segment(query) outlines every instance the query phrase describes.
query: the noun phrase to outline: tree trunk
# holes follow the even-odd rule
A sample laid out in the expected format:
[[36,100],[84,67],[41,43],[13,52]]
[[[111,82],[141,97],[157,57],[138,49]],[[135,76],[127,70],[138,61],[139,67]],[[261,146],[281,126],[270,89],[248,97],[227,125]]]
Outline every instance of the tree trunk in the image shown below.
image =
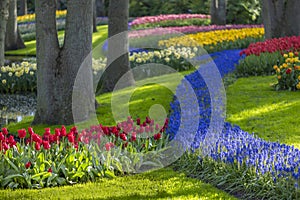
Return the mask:
[[97,17],[101,17],[105,16],[105,9],[104,0],[96,0],[96,9]]
[[[72,97],[82,104],[76,108],[76,112],[80,113],[80,118],[76,121],[89,119],[90,112],[94,110],[95,105],[92,81],[92,71],[91,66],[92,60],[91,56],[92,46],[92,0],[68,0],[67,3],[68,10],[66,18],[65,38],[63,47],[59,48],[56,26],[56,17],[55,19],[56,4],[55,0],[36,0],[36,27],[37,49],[37,64],[38,68],[37,75],[37,109],[33,124],[74,124],[74,119],[72,111],[74,107]],[[78,78],[80,84],[74,85]],[[78,75],[79,69],[81,73]]]
[[19,0],[19,4],[20,3],[18,15],[21,16],[28,14],[27,13],[27,0]]
[[1,0],[0,3],[0,66],[4,65],[5,59],[5,42],[6,26],[9,14],[8,11],[9,4],[9,0]]
[[277,1],[271,0],[263,0],[263,21],[265,29],[265,38],[275,38],[287,36],[300,35],[300,25],[299,23],[300,19],[300,11],[299,13],[300,1],[298,0],[275,0]]
[[210,14],[211,16],[211,24],[221,25],[225,25],[226,23],[226,0],[211,0]]
[[102,85],[101,86],[100,93],[109,92],[113,91],[115,86],[122,77],[127,73],[127,77],[125,82],[118,86],[122,88],[133,85],[134,83],[133,77],[130,71],[129,60],[128,29],[129,5],[129,0],[121,0],[123,1],[115,0],[110,0],[109,5],[109,11],[108,16],[109,20],[108,29],[108,37],[109,35],[108,44],[108,50],[107,63],[108,65],[100,81]]
[[13,50],[25,48],[25,46],[18,29],[17,22],[17,0],[9,0],[9,14],[8,21],[6,26],[5,45],[5,50]]
[[93,32],[97,32],[97,20],[96,22],[97,17],[96,2],[96,0],[93,0],[93,4],[92,2],[93,6]]

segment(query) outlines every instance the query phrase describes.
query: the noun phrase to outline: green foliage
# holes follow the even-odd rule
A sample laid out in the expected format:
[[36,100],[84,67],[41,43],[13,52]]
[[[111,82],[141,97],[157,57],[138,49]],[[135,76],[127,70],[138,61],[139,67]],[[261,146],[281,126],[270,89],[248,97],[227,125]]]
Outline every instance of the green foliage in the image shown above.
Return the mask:
[[[36,40],[32,40],[32,41],[25,42],[25,44],[26,48],[17,50],[7,51],[5,53],[6,55],[10,55],[27,56],[35,56],[36,54]],[[93,41],[92,39],[93,44],[93,48],[94,48],[104,41],[106,39],[107,39],[107,31],[108,26],[107,25],[97,26],[98,32],[94,33],[93,34]],[[58,36],[62,43],[62,39],[64,38],[64,31],[58,31]]]
[[79,151],[67,142],[62,142],[58,144],[52,144],[52,148],[48,150],[42,149],[38,151],[34,149],[34,145],[25,146],[21,143],[17,143],[16,148],[11,148],[7,150],[5,154],[0,155],[2,161],[0,165],[0,180],[2,188],[9,188],[13,189],[18,188],[39,188],[72,184],[79,182],[86,182],[105,175],[106,170],[103,164],[103,160],[100,160],[98,156],[92,156],[93,150],[82,144],[80,144]]
[[166,20],[158,22],[141,24],[139,25],[132,26],[132,30],[145,29],[149,28],[162,27],[170,27],[187,26],[192,26],[192,25],[196,26],[200,26],[209,25],[210,23],[210,19],[206,19],[192,18],[192,19],[174,20]]
[[209,1],[201,0],[174,0],[170,1],[162,0],[131,0],[130,3],[130,10],[129,8],[130,16],[132,17],[149,16],[153,16],[161,14],[171,14],[190,13],[194,13],[209,14],[209,8],[210,6]]
[[211,158],[203,157],[200,151],[193,153],[187,153],[182,156],[177,162],[173,164],[174,169],[178,170],[185,173],[189,176],[196,178],[209,183],[242,199],[274,199],[278,200],[285,199],[296,199],[300,194],[299,190],[290,182],[283,178],[277,179],[275,183],[274,182],[271,174],[266,174],[257,176],[255,170],[245,166],[244,164],[238,166],[235,164],[226,164],[222,162],[212,160]]
[[257,56],[253,54],[248,56],[243,59],[241,59],[236,67],[236,73],[238,77],[258,76],[265,75],[269,75],[274,74],[273,66],[279,63],[282,63],[284,59],[280,52],[279,51],[277,52],[271,53],[265,52],[267,53],[262,53],[258,56]]
[[135,79],[138,80],[148,77],[151,77],[161,75],[162,71],[161,66],[154,64],[160,64],[171,68],[175,70],[168,72],[170,73],[174,73],[174,71],[184,71],[191,70],[195,68],[191,62],[187,59],[192,59],[197,56],[198,48],[188,48],[190,47],[184,48],[178,48],[170,47],[166,49],[144,52],[134,53],[129,57],[130,61],[130,65],[132,69],[138,66],[143,65],[143,70],[139,70],[139,73],[135,74]]
[[300,88],[300,63],[299,59],[298,52],[292,53],[294,52],[289,52],[291,53],[285,54],[283,56],[285,59],[284,63],[279,63],[280,67],[276,65],[273,67],[276,71],[278,82],[274,86],[276,90],[287,90],[292,91],[299,90]]
[[[85,199],[100,199],[98,200],[111,199],[138,200],[143,199],[163,199],[190,200],[209,199],[213,200],[226,199],[236,199],[226,193],[196,179],[188,178],[182,173],[178,173],[169,168],[168,168],[131,176],[127,176],[117,177],[113,179],[98,179],[95,183],[77,184],[73,186],[68,186],[51,188],[47,188],[39,190],[19,190],[0,190],[0,198],[4,200],[9,199],[37,199],[41,200],[43,199],[47,200],[52,199],[74,199],[78,198]],[[80,191],[80,195],[79,197],[78,191]]]
[[216,52],[224,50],[233,49],[242,49],[246,48],[252,43],[258,42],[263,40],[263,38],[261,37],[255,38],[251,37],[247,37],[243,39],[238,39],[234,41],[226,41],[220,42],[216,44],[206,45],[202,47],[209,53]]
[[261,0],[238,0],[240,1],[232,0],[228,0],[227,3],[226,23],[229,24],[261,24],[262,22],[261,12],[262,6]]
[[227,121],[233,124],[237,124],[243,130],[253,133],[266,140],[275,142],[279,141],[284,144],[293,145],[298,148],[300,147],[299,138],[300,132],[298,127],[295,125],[299,122],[297,117],[300,107],[300,92],[279,91],[275,91],[272,86],[276,83],[276,77],[272,76],[267,76],[265,77],[258,77],[240,78],[233,84],[229,86],[226,92],[227,98]]
[[22,92],[32,92],[36,90],[36,72],[37,68],[35,63],[23,62],[19,64],[17,64],[13,63],[12,66],[3,66],[1,67],[0,76],[1,83],[0,84],[0,93],[10,93],[12,94]]

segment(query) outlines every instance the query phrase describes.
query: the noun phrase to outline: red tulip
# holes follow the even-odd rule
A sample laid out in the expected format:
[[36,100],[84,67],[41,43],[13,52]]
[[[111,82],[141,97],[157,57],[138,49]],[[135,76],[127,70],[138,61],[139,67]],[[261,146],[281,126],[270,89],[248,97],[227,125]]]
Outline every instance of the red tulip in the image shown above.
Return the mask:
[[28,127],[28,131],[31,136],[34,132],[32,127]]
[[27,169],[30,168],[31,164],[31,162],[27,162],[25,165],[26,170]]
[[13,136],[11,134],[8,139],[8,143],[14,143],[15,141]]
[[7,128],[2,128],[2,132],[5,136],[6,134],[7,136],[8,132]]
[[161,135],[162,134],[158,133],[154,135],[154,140],[158,140],[161,139]]
[[0,132],[0,141],[3,141],[5,138],[2,132]]
[[18,130],[18,135],[20,139],[21,137],[21,139],[26,137],[26,130],[24,129],[20,129],[22,130]]
[[137,125],[140,125],[141,123],[140,118],[137,118]]
[[290,69],[289,67],[286,71],[286,74],[290,74],[292,71],[291,67]]
[[137,133],[133,132],[131,137],[131,141],[136,141],[136,137],[137,139],[136,135],[136,134]]
[[55,134],[56,136],[60,136],[61,134],[61,130],[59,128],[55,128]]
[[38,152],[40,149],[40,143],[36,142],[35,144],[35,148]]
[[5,151],[9,149],[9,145],[5,142],[3,143],[2,144],[3,148]]
[[52,173],[52,169],[50,167],[48,170],[49,173]]
[[105,144],[105,148],[107,152],[108,151],[115,146],[114,145],[112,142],[109,142]]
[[41,144],[42,142],[42,140],[40,136],[34,133],[32,136],[33,141]]
[[73,134],[71,133],[69,134],[68,135],[68,140],[70,143],[74,143],[75,139]]
[[50,128],[45,128],[45,132],[44,135],[50,135],[51,133]]
[[68,134],[66,134],[66,130],[65,126],[62,126],[61,131],[62,132],[60,132],[62,137],[64,137]]
[[48,150],[49,149],[50,149],[51,146],[50,145],[48,141],[44,141],[42,142],[44,149]]
[[128,140],[127,139],[127,138],[126,134],[122,133],[121,135],[120,133],[120,138],[124,141]]

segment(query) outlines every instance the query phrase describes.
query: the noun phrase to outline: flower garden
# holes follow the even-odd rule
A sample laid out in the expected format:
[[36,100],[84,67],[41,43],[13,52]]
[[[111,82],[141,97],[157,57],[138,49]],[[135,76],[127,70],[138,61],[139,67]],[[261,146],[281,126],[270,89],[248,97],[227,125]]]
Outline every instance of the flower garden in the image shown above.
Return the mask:
[[[0,134],[0,187],[5,197],[12,197],[7,192],[14,192],[18,198],[24,190],[50,187],[61,188],[66,185],[102,183],[134,177],[140,180],[137,185],[149,178],[160,175],[161,180],[177,177],[176,181],[181,180],[188,188],[190,183],[196,189],[176,195],[180,189],[186,190],[185,186],[170,186],[172,181],[165,183],[170,188],[158,189],[156,198],[201,199],[205,192],[198,188],[202,187],[214,194],[205,198],[212,199],[297,199],[299,195],[300,161],[300,143],[296,143],[300,135],[297,125],[297,109],[300,105],[299,97],[300,83],[300,37],[295,36],[268,40],[264,40],[264,29],[262,25],[229,25],[223,26],[209,25],[210,15],[162,15],[138,18],[130,23],[132,29],[129,33],[130,47],[134,49],[153,44],[159,48],[133,50],[129,57],[131,69],[137,68],[141,65],[154,63],[168,66],[185,78],[181,82],[172,72],[159,77],[150,74],[156,66],[148,66],[149,74],[137,80],[142,86],[135,90],[128,105],[119,105],[129,107],[131,116],[117,124],[113,118],[110,106],[100,106],[97,110],[99,123],[79,130],[77,126],[31,126],[32,117],[27,117],[21,122],[2,127]],[[0,93],[5,94],[20,94],[36,91],[36,65],[34,60],[9,65],[1,67],[0,81]],[[216,67],[225,87],[227,100],[225,104],[226,116],[219,116],[224,121],[213,122],[213,112],[224,112],[224,108],[214,107],[208,79],[218,79],[209,75],[212,70]],[[172,141],[185,142],[187,137],[193,137],[182,155],[173,154],[175,161],[164,165],[164,153],[172,149]],[[161,104],[168,112],[165,118],[156,121],[148,116],[152,104]],[[30,24],[35,15],[21,18],[19,26],[24,28],[23,36],[34,31]],[[93,72],[95,76],[102,73],[106,64],[106,59],[93,59]],[[145,194],[140,194],[130,188],[126,198],[146,198],[150,195],[144,187]],[[111,104],[112,94],[97,95],[97,100],[105,105]],[[212,136],[210,130],[211,123],[221,124],[221,130]],[[175,93],[157,84],[142,84],[150,82],[158,82],[158,79],[174,89]],[[122,98],[130,90],[126,88],[116,92],[117,98]],[[66,14],[62,12],[57,14],[59,22]],[[182,126],[195,132],[180,132]],[[191,110],[196,102],[198,110]],[[199,118],[196,125],[191,118]],[[142,106],[137,104],[143,98]],[[197,67],[192,63],[201,63]],[[207,143],[208,137],[213,143]],[[135,175],[150,170],[154,171]],[[212,60],[207,59],[208,54]]]

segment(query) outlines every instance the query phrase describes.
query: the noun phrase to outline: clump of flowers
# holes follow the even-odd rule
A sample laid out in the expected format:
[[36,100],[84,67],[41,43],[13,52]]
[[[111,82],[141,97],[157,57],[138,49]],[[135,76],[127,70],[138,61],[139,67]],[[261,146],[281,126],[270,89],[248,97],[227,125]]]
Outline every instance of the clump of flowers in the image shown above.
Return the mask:
[[[133,68],[140,65],[151,63],[163,64],[168,66],[171,67],[177,71],[182,71],[191,69],[193,66],[189,61],[188,63],[188,59],[191,59],[195,57],[198,51],[197,47],[192,48],[188,47],[178,48],[172,47],[170,47],[165,49],[146,52],[144,51],[136,53],[136,52],[132,53],[132,54],[129,59],[130,59],[130,63],[132,68]],[[149,67],[148,71],[150,76],[151,72],[151,71],[156,70],[152,68],[154,67]]]
[[[12,63],[11,66],[4,66],[0,67],[0,93],[7,93],[11,94],[27,92],[32,92],[36,91],[37,85],[37,77],[36,75],[37,71],[37,67],[36,63],[32,62],[30,62],[24,61],[26,62],[16,63]],[[94,77],[98,76],[103,73],[106,66],[106,58],[99,58],[97,59],[93,59],[92,64],[92,69]]]
[[159,35],[159,36],[168,34],[185,33],[193,33],[206,32],[220,30],[240,29],[247,28],[263,28],[263,25],[246,25],[240,24],[242,25],[219,25],[199,26],[188,26],[168,27],[160,27],[148,29],[140,30],[136,30],[130,31],[128,35],[129,39],[131,39],[142,38],[147,39],[146,37],[155,35]]
[[175,26],[186,25],[190,25],[194,24],[195,25],[204,25],[204,24],[208,25],[209,23],[210,15],[198,14],[169,14],[167,15],[149,16],[141,17],[137,18],[130,23],[131,28],[136,29],[146,28],[157,27],[164,27]]
[[145,121],[138,119],[135,121],[130,117],[125,121],[121,122],[114,126],[95,125],[80,131],[76,127],[72,127],[68,132],[65,126],[55,128],[53,133],[50,128],[45,128],[44,133],[37,134],[30,126],[28,130],[22,129],[18,130],[16,136],[11,135],[7,128],[2,128],[0,135],[0,187],[5,188],[38,188],[63,185],[89,181],[94,181],[96,177],[112,177],[116,173],[133,172],[143,166],[148,166],[150,162],[141,159],[145,153],[149,152],[153,153],[166,148],[168,141],[168,136],[164,133],[168,125],[168,119],[162,124],[155,124],[153,120],[147,117]]
[[264,35],[264,28],[242,28],[244,29],[216,30],[217,31],[202,32],[194,34],[189,34],[184,36],[174,37],[166,40],[162,40],[157,43],[161,47],[168,47],[172,46],[179,47],[185,46],[186,47],[198,47],[200,46],[204,48],[209,51],[214,49],[216,50],[234,48],[242,48],[247,45],[251,42],[255,42],[257,40],[261,40]]
[[262,53],[266,53],[265,52],[271,53],[279,51],[282,53],[284,53],[287,51],[299,51],[300,49],[300,36],[292,36],[290,37],[286,37],[270,39],[263,42],[259,42],[251,44],[250,44],[248,48],[240,52],[240,55],[247,55],[245,56],[254,55],[258,56]]
[[37,68],[35,63],[23,62],[19,64],[12,63],[12,65],[10,66],[3,66],[1,67],[0,76],[0,92],[3,93],[14,93],[22,91],[25,92],[29,91],[30,92],[34,91],[36,88],[36,72]]
[[[35,20],[35,13],[31,14],[29,14],[21,16],[18,16],[17,19],[18,23],[30,22]],[[57,10],[56,13],[56,18],[64,18],[66,16],[67,12],[67,10]]]
[[274,85],[275,89],[278,90],[289,90],[291,91],[300,90],[300,68],[299,53],[297,52],[288,52],[290,53],[283,54],[284,60],[285,58],[284,63],[283,63],[279,66],[274,64],[273,68],[276,72],[278,83]]

